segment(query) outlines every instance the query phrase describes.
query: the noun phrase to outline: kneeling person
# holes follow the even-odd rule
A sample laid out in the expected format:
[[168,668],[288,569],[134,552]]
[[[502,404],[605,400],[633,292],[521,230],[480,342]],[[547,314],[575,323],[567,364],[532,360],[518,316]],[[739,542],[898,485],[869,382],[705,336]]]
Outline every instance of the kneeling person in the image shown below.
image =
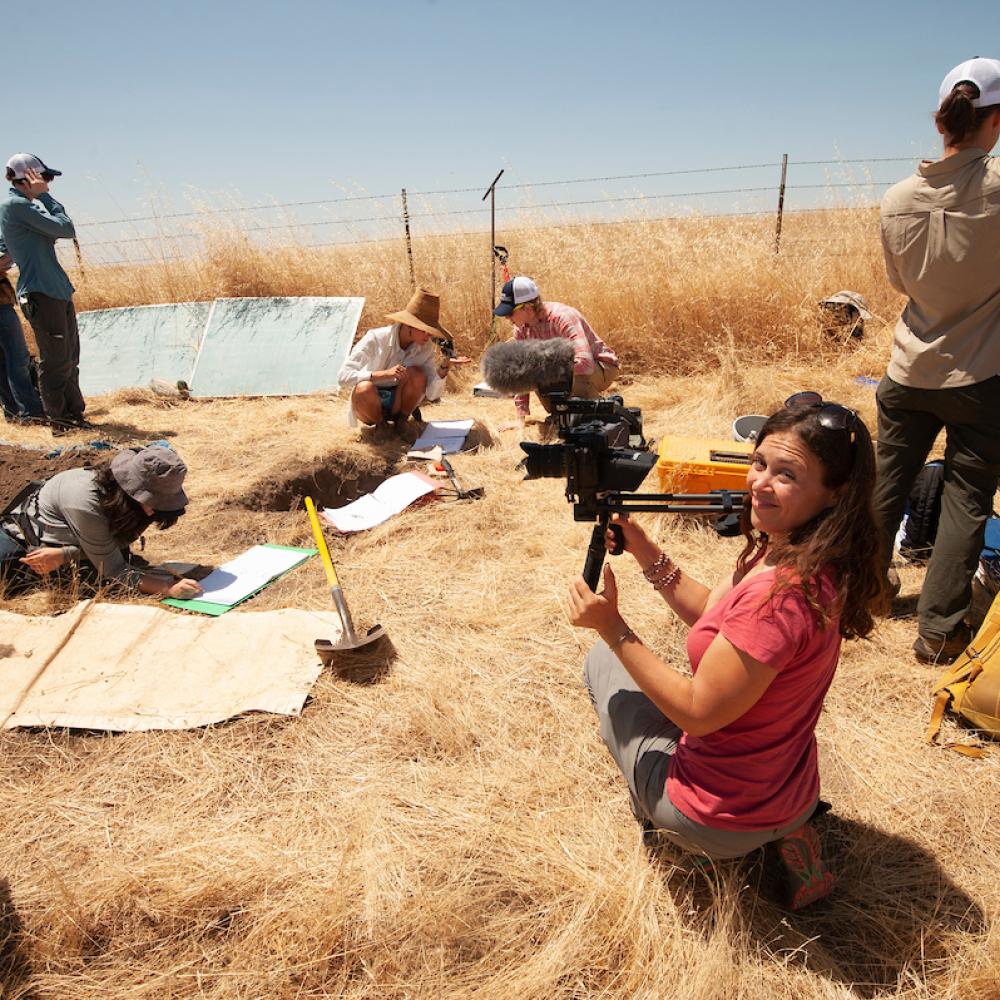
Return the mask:
[[431,340],[436,334],[450,339],[450,334],[439,323],[439,297],[420,288],[413,296],[405,309],[387,316],[393,325],[369,330],[354,347],[338,373],[338,384],[352,389],[348,413],[348,425],[380,425],[388,421],[405,422],[424,399],[436,400],[441,397],[451,364],[463,363],[463,359],[445,359],[439,364],[435,364],[435,350]]
[[[536,284],[530,277],[518,276],[505,283],[502,289],[500,302],[493,311],[495,316],[508,318],[514,327],[514,340],[547,340],[558,338],[569,340],[574,346],[574,361],[571,392],[572,396],[593,399],[600,397],[618,377],[620,364],[617,355],[597,334],[580,312],[573,307],[556,302],[543,302]],[[500,428],[506,430],[522,426],[529,413],[529,393],[523,393],[514,397],[517,421]],[[541,388],[538,392],[539,401],[546,411],[552,412],[548,396]]]

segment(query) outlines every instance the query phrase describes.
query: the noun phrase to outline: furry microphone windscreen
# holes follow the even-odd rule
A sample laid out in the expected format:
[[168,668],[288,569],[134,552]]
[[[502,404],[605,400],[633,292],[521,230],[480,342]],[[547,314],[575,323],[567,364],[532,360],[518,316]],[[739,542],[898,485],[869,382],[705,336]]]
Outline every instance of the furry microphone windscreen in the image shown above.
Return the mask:
[[482,358],[481,367],[487,383],[497,391],[510,394],[529,392],[541,386],[550,391],[561,389],[569,391],[572,381],[574,361],[574,347],[572,341],[557,338],[545,340],[508,341],[494,345],[486,350]]

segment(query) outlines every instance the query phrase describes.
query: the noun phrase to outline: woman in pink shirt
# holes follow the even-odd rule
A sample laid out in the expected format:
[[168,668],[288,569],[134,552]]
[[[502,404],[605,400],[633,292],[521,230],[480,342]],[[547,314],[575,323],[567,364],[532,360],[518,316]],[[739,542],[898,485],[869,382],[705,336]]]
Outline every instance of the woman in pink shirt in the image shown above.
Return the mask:
[[687,646],[693,675],[682,674],[658,658],[626,624],[619,610],[615,574],[605,566],[603,593],[595,595],[580,576],[570,588],[569,603],[572,624],[596,630],[601,637],[586,659],[584,676],[600,720],[601,734],[627,780],[636,817],[687,851],[713,858],[739,857],[774,840],[793,879],[791,903],[796,909],[825,896],[834,879],[822,866],[817,835],[809,822],[820,798],[814,729],[839,659],[841,639],[867,636],[884,599],[878,532],[873,518],[874,453],[868,429],[855,412],[812,393],[797,393],[764,424],[747,478],[748,500],[741,517],[746,543],[733,571],[711,589],[682,572],[632,520],[618,519],[626,547],[668,605],[690,628]]

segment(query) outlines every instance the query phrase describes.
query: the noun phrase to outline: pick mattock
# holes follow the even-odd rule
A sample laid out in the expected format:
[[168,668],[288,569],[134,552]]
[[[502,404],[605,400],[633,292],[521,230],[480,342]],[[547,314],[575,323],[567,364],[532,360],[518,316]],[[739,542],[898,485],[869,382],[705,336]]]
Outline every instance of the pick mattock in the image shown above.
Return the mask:
[[461,500],[482,498],[485,494],[485,490],[482,486],[469,489],[464,489],[461,485],[457,477],[451,464],[446,457],[441,457],[440,466],[447,474],[455,491],[456,499]]
[[374,625],[363,635],[359,636],[355,631],[344,593],[339,583],[322,530],[312,498],[306,496],[305,504],[314,536],[327,576],[333,601],[342,623],[342,634],[338,642],[332,643],[328,640],[316,640],[315,644],[318,652],[325,653],[336,651],[353,650],[370,644],[388,633],[381,624]]

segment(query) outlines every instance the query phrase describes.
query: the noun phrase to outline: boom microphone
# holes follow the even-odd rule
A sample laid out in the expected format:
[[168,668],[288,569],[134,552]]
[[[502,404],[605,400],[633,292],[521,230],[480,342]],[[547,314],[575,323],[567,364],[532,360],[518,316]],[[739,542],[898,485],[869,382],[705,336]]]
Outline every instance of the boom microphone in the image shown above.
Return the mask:
[[498,392],[514,395],[534,390],[547,392],[570,391],[572,384],[575,352],[572,341],[560,338],[544,340],[512,340],[493,345],[483,355],[481,366],[487,383]]

